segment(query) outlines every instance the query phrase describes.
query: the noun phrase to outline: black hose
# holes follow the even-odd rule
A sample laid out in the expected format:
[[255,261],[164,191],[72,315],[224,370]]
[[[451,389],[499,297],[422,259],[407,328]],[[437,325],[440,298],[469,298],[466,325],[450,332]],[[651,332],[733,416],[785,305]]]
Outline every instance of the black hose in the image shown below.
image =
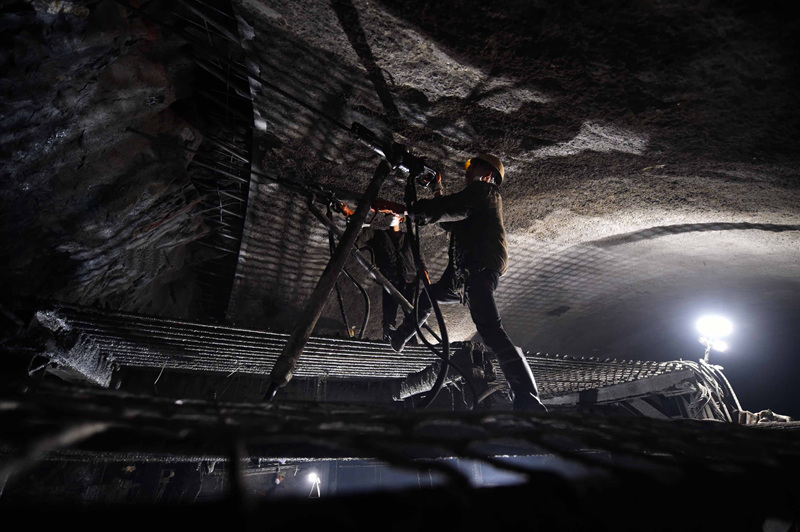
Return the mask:
[[[364,299],[365,310],[361,328],[359,334],[359,339],[363,339],[368,323],[370,315],[371,307],[369,296],[365,289],[347,269],[343,267],[343,273],[351,280],[361,293]],[[346,326],[348,330],[348,335],[351,336],[351,331],[338,283],[335,285],[341,312]],[[336,245],[334,232],[329,229],[329,244],[332,255]],[[331,206],[329,203],[327,211],[327,217],[333,221]],[[374,262],[374,251],[373,253],[373,264]]]
[[[471,382],[462,369],[453,364],[451,360],[450,345],[445,322],[438,302],[432,295],[430,289],[430,281],[421,255],[419,239],[419,221],[412,222],[411,217],[406,218],[408,236],[411,238],[412,252],[417,270],[417,279],[413,304],[414,309],[410,317],[414,323],[417,335],[427,347],[431,351],[443,361],[442,367],[430,392],[425,397],[419,406],[426,409],[437,397],[447,378],[448,370],[451,366],[462,376],[472,392],[473,400],[473,408],[477,407],[477,395]],[[441,336],[442,351],[437,350],[424,336],[419,325],[419,285],[420,281],[435,313]],[[416,201],[416,189],[415,180],[416,176],[410,173],[406,184],[405,199],[408,210],[411,211]]]
[[362,294],[364,299],[365,309],[364,318],[359,335],[359,339],[363,339],[368,323],[370,316],[371,306],[369,296],[361,283],[345,268],[342,272],[352,281]]
[[[470,390],[473,400],[473,409],[477,409],[480,399],[472,382],[464,370],[450,359],[449,347],[450,347],[446,329],[444,325],[444,319],[437,301],[432,296],[429,289],[431,285],[426,273],[424,277],[418,275],[413,304],[414,308],[413,316],[418,336],[430,351],[437,355],[443,362],[442,367],[432,388],[432,395],[427,395],[419,406],[426,409],[438,395],[447,378],[448,367],[455,369],[462,377],[465,383]],[[420,292],[418,284],[421,279],[425,293],[430,300],[442,332],[442,344],[448,350],[444,353],[440,351],[423,335],[419,325],[419,317],[418,313]],[[423,263],[422,272],[426,271]],[[418,230],[416,235],[418,247]]]
[[375,257],[375,253],[373,249],[369,246],[362,246],[364,247],[358,248],[358,251],[361,251],[368,250],[370,254],[372,261],[371,259],[371,263],[374,267],[376,258]]

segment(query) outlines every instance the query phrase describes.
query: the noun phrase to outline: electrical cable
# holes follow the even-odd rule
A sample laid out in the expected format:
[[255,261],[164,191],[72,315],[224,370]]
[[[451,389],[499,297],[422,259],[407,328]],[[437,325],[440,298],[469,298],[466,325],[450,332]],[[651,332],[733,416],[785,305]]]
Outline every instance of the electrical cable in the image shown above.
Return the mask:
[[[699,363],[684,361],[686,365],[695,375],[698,379],[698,384],[700,395],[696,400],[690,403],[689,407],[694,410],[692,417],[697,418],[706,406],[710,407],[715,414],[722,420],[732,421],[732,417],[724,399],[726,394],[713,367],[701,360]],[[736,403],[738,406],[738,399]]]
[[737,396],[734,391],[729,381],[725,375],[715,366],[711,366],[713,373],[724,383],[727,392],[727,396],[731,397],[734,406],[736,410],[741,412],[743,410]]

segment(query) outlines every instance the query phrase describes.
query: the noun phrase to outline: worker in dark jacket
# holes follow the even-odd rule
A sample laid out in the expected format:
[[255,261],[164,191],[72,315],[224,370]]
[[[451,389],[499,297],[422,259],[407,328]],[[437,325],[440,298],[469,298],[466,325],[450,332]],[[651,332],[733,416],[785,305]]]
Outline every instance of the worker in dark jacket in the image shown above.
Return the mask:
[[[412,300],[414,292],[414,282],[416,278],[416,272],[410,239],[406,238],[406,233],[400,230],[401,217],[393,214],[389,229],[377,229],[367,228],[363,229],[360,238],[373,251],[375,264],[381,272],[403,295],[408,300]],[[399,304],[388,291],[382,290],[382,323],[384,340],[390,340],[390,335],[395,329]]]
[[[422,224],[440,223],[450,232],[449,263],[440,280],[431,286],[431,294],[440,303],[464,302],[468,305],[472,319],[485,344],[494,352],[513,393],[514,408],[547,411],[540,401],[534,377],[521,349],[513,344],[503,327],[494,299],[494,294],[500,277],[508,267],[507,245],[502,212],[502,199],[498,189],[504,177],[504,168],[501,161],[493,155],[482,154],[467,161],[464,189],[458,193],[418,201],[409,214]],[[401,326],[391,334],[391,346],[400,353],[409,340],[415,336],[416,327],[409,315]],[[430,314],[431,302],[425,297],[420,297],[419,315],[423,323]]]

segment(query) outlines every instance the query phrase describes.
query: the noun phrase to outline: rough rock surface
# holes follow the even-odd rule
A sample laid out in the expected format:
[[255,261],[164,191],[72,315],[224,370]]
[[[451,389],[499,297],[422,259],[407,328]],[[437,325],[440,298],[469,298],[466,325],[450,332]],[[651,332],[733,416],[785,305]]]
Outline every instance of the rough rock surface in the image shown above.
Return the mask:
[[186,280],[191,253],[174,242],[200,237],[205,230],[196,214],[197,195],[186,180],[187,153],[171,148],[159,147],[129,127],[153,136],[164,135],[187,147],[196,148],[202,138],[195,129],[172,111],[171,105],[184,95],[178,80],[192,71],[180,51],[181,41],[165,39],[156,29],[126,15],[115,2],[92,3],[87,6],[62,2],[8,5],[2,16],[5,27],[2,88],[3,106],[1,122],[3,173],[2,186],[3,216],[2,228],[3,284],[7,289],[6,297],[41,297],[147,312],[186,315],[190,304],[192,287]]

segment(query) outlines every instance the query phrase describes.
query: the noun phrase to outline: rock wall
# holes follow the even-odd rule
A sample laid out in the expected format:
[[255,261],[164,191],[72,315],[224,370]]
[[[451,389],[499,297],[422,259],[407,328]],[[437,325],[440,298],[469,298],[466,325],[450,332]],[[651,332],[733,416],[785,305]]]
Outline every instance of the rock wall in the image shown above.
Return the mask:
[[50,298],[77,303],[106,305],[121,309],[178,316],[191,315],[193,284],[189,265],[203,259],[203,253],[185,245],[208,232],[197,212],[198,195],[185,173],[192,154],[180,148],[196,148],[202,140],[199,131],[175,111],[176,103],[189,96],[194,67],[181,52],[182,42],[121,8],[117,2],[104,0],[99,2],[15,2],[2,7],[2,20],[0,146],[2,177],[0,184],[0,254],[3,266],[0,276],[6,299]]

